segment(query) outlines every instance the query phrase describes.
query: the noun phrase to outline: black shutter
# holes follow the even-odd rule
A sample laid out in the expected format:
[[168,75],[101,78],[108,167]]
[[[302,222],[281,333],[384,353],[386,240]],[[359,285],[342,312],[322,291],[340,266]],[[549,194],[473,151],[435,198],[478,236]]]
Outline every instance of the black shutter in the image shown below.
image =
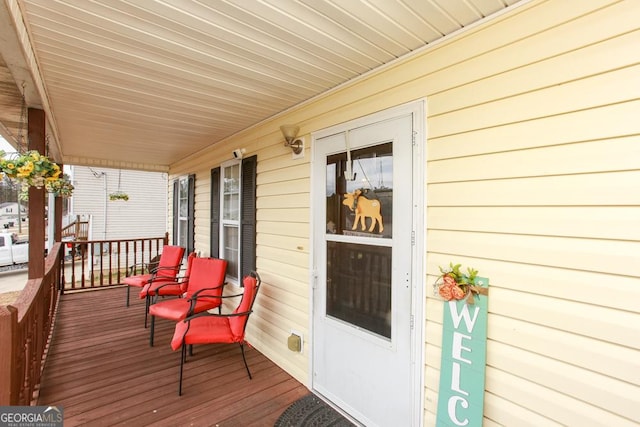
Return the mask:
[[221,171],[220,167],[211,169],[211,192],[210,215],[210,256],[218,258],[220,257],[219,242],[220,244],[220,175]]
[[240,269],[241,275],[240,280],[252,271],[256,269],[256,189],[257,167],[257,156],[255,155],[242,160],[241,217],[241,222]]
[[177,244],[178,225],[178,221],[179,191],[179,181],[175,180],[173,183],[173,230],[172,237],[173,245]]
[[188,218],[187,227],[188,229],[187,246],[185,253],[186,254],[192,253],[195,248],[195,181],[195,175],[193,174],[188,176]]

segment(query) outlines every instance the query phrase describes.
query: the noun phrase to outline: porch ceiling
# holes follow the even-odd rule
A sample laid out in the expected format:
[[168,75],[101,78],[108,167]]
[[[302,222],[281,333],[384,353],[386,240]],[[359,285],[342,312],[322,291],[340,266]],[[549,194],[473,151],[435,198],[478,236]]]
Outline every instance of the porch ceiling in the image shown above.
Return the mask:
[[0,0],[0,132],[14,147],[18,142],[23,92],[29,106],[44,109],[49,120],[48,140],[52,156],[63,163],[154,170],[165,170],[172,163],[300,103],[392,61],[523,0],[221,0],[211,1],[111,0],[91,1],[65,0]]

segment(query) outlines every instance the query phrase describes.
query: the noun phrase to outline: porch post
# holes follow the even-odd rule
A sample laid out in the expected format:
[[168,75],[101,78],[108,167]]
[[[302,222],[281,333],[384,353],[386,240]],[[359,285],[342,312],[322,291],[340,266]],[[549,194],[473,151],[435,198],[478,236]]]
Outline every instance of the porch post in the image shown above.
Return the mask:
[[[54,223],[54,237],[53,235],[54,242],[61,242],[62,219],[63,197],[54,197],[54,211],[53,215]],[[63,170],[63,164],[59,163],[59,167]],[[51,214],[49,219],[51,221]]]
[[[44,276],[45,240],[45,189],[31,186],[29,189],[29,251],[28,274],[28,279],[36,279]],[[28,150],[36,150],[41,154],[46,155],[45,132],[45,112],[40,109],[28,108]]]

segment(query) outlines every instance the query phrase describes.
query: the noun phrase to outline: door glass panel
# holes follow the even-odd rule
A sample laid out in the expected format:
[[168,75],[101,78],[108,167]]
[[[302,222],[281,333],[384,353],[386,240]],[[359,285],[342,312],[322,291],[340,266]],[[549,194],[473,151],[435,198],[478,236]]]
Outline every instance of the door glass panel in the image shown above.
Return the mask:
[[344,179],[348,171],[347,153],[342,153],[330,156],[327,160],[327,179],[326,186],[327,204],[326,208],[327,222],[327,233],[359,236],[392,238],[393,213],[392,209],[393,193],[392,142],[351,152],[351,169],[354,179],[350,180]]
[[334,242],[328,241],[327,246],[327,281],[326,314],[330,316],[387,338],[391,338],[391,258],[392,248],[388,247]]

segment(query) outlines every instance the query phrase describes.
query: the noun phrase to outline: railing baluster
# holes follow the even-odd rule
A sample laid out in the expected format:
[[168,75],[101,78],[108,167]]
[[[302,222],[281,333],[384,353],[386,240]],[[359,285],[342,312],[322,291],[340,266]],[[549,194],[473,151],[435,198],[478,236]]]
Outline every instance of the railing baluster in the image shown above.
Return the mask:
[[117,265],[117,275],[116,279],[118,283],[120,283],[121,273],[121,243],[122,242],[118,241],[116,251],[117,249],[117,261],[116,259]]
[[72,287],[75,289],[77,277],[76,279],[75,262],[75,247],[76,247],[74,243],[71,243],[71,252],[70,250],[71,257],[71,261],[70,259],[71,265],[72,275],[71,279]]
[[[130,243],[132,242],[127,241],[125,244],[125,250],[126,254],[125,259],[125,265],[130,265],[129,260],[129,253]],[[130,274],[128,268],[125,274],[126,275]]]
[[103,242],[99,242],[99,263],[100,269],[99,274],[100,282],[100,286],[104,286],[104,276],[103,259],[104,249]]
[[[89,259],[91,259],[91,261],[89,261],[89,278],[91,279],[90,284],[91,282],[91,287],[93,287],[93,253],[95,249],[93,243],[88,243],[87,246],[87,252],[89,252]],[[85,286],[84,279],[85,273],[84,269],[85,271],[84,265],[85,267],[85,260],[84,255],[83,253],[82,260],[82,287],[84,290]]]
[[[136,266],[137,266],[138,262],[137,261],[137,242],[135,239],[133,242],[133,257],[134,257],[133,261],[133,265]],[[134,267],[134,271],[133,269],[132,275],[134,275],[138,274],[137,270],[135,269],[138,267]]]

